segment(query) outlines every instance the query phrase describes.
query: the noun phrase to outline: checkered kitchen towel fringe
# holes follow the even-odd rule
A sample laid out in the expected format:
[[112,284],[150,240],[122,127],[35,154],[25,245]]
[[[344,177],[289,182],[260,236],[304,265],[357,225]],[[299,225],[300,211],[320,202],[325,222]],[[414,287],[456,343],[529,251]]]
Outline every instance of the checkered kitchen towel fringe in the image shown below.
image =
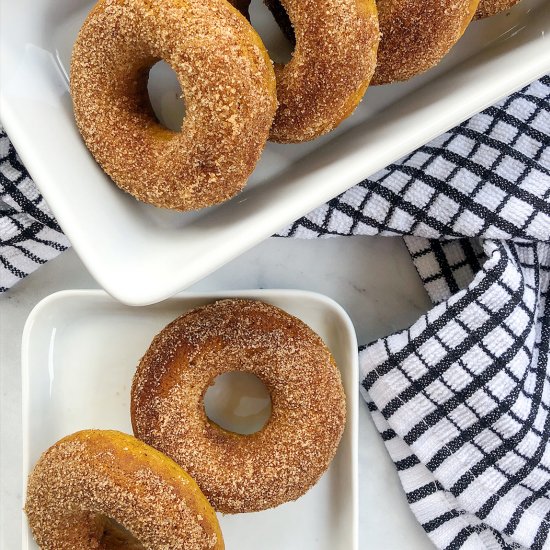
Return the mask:
[[[404,236],[410,253],[435,307],[406,330],[361,347],[362,392],[395,465],[413,511],[437,547],[451,549],[550,548],[550,302],[547,298],[550,285],[550,79],[549,75],[467,121],[282,230],[280,235],[307,238],[352,234]],[[5,216],[0,229],[3,277],[10,274],[3,286],[9,286],[27,271],[67,245],[36,191],[27,186],[28,178],[4,135],[1,144],[0,173]],[[33,244],[34,234],[39,236],[39,253]]]

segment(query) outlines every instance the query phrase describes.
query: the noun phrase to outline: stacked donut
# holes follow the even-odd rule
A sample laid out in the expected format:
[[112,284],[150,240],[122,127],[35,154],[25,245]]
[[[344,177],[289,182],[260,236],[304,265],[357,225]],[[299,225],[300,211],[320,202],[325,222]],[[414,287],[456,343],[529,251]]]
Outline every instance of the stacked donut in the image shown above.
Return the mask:
[[[410,78],[436,65],[458,40],[474,17],[486,17],[513,6],[518,0],[286,0],[264,0],[295,48],[289,63],[273,65],[262,42],[248,21],[248,0],[182,0],[99,0],[85,21],[74,46],[71,67],[71,91],[76,122],[86,144],[97,161],[118,186],[140,200],[161,207],[184,211],[198,209],[224,202],[243,189],[268,139],[286,144],[312,140],[332,130],[355,110],[370,83],[383,84]],[[150,104],[147,88],[149,69],[162,58],[174,69],[182,88],[187,110],[179,133],[160,125]]]
[[[105,549],[126,548],[133,550],[222,550],[225,546],[214,510],[226,513],[257,512],[302,497],[320,478],[335,456],[346,422],[346,404],[340,374],[331,354],[319,336],[302,321],[267,303],[242,300],[224,300],[189,311],[165,327],[154,339],[135,372],[131,394],[131,420],[136,438],[116,431],[86,430],[63,438],[44,453],[30,474],[25,509],[34,538],[43,550]],[[207,388],[222,374],[233,371],[252,373],[262,380],[270,393],[273,412],[265,425],[258,431],[247,436],[225,430],[206,416],[203,400]]]

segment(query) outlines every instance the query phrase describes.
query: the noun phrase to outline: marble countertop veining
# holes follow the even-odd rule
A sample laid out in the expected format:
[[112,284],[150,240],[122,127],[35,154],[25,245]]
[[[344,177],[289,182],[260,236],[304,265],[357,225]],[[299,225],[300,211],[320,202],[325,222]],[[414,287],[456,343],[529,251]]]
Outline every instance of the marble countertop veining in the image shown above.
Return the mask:
[[[359,343],[365,343],[408,326],[431,306],[401,238],[354,237],[311,240],[269,239],[188,289],[194,291],[266,288],[294,288],[315,291],[329,296],[341,304],[350,316],[355,326]],[[97,284],[85,269],[75,253],[71,250],[48,263],[0,298],[0,525],[0,548],[10,550],[20,549],[22,495],[21,490],[21,398],[20,347],[23,327],[30,310],[45,296],[62,289],[98,288]],[[379,437],[364,403],[360,399],[359,442],[360,550],[426,550],[434,548],[409,509],[395,470]]]

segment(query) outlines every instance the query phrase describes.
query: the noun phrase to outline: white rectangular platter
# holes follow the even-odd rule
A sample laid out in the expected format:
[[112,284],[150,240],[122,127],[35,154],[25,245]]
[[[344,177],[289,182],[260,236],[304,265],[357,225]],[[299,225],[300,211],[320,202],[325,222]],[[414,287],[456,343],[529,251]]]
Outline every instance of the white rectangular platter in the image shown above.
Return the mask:
[[[357,460],[358,384],[357,343],[352,323],[343,309],[329,298],[309,292],[286,290],[262,290],[201,294],[181,294],[160,304],[136,309],[118,303],[102,291],[65,291],[54,294],[40,302],[31,313],[24,329],[22,347],[23,403],[23,459],[24,495],[27,476],[42,452],[63,436],[86,428],[117,429],[130,434],[129,391],[135,368],[153,338],[167,323],[191,308],[223,298],[238,297],[259,299],[273,304],[300,318],[320,335],[331,350],[340,369],[347,398],[347,425],[335,459],[318,484],[297,501],[260,513],[219,516],[227,550],[358,550],[358,477]],[[36,549],[24,517],[22,539],[22,550]]]
[[[228,203],[195,213],[180,214],[142,205],[115,187],[89,155],[75,127],[68,87],[68,71],[71,48],[79,28],[94,2],[88,0],[0,0],[2,12],[0,32],[0,98],[1,120],[23,160],[87,268],[107,291],[126,304],[143,305],[159,301],[186,287],[302,215],[519,87],[550,71],[550,3],[546,0],[523,0],[508,13],[471,24],[463,38],[438,67],[406,83],[370,88],[358,110],[334,132],[313,142],[300,145],[268,145],[245,191]],[[265,16],[252,14],[257,28],[266,27]]]

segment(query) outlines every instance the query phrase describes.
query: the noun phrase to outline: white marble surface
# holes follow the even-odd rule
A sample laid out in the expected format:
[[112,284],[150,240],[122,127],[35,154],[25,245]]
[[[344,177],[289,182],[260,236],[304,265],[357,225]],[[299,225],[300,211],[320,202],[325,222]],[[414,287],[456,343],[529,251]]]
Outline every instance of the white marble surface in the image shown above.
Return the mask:
[[[203,280],[189,289],[199,291],[257,288],[296,288],[316,291],[332,297],[346,309],[355,325],[359,342],[364,343],[407,326],[431,306],[401,240],[365,237],[307,241],[270,239]],[[22,330],[28,313],[42,298],[58,290],[74,288],[98,288],[73,251],[68,251],[36,272],[0,298],[0,474],[1,488],[0,511],[0,548],[10,550],[20,549],[21,509],[21,408],[20,343]],[[433,547],[409,510],[395,470],[387,457],[386,450],[373,425],[366,407],[361,401],[359,445],[360,457],[360,548],[371,550],[427,550]]]

